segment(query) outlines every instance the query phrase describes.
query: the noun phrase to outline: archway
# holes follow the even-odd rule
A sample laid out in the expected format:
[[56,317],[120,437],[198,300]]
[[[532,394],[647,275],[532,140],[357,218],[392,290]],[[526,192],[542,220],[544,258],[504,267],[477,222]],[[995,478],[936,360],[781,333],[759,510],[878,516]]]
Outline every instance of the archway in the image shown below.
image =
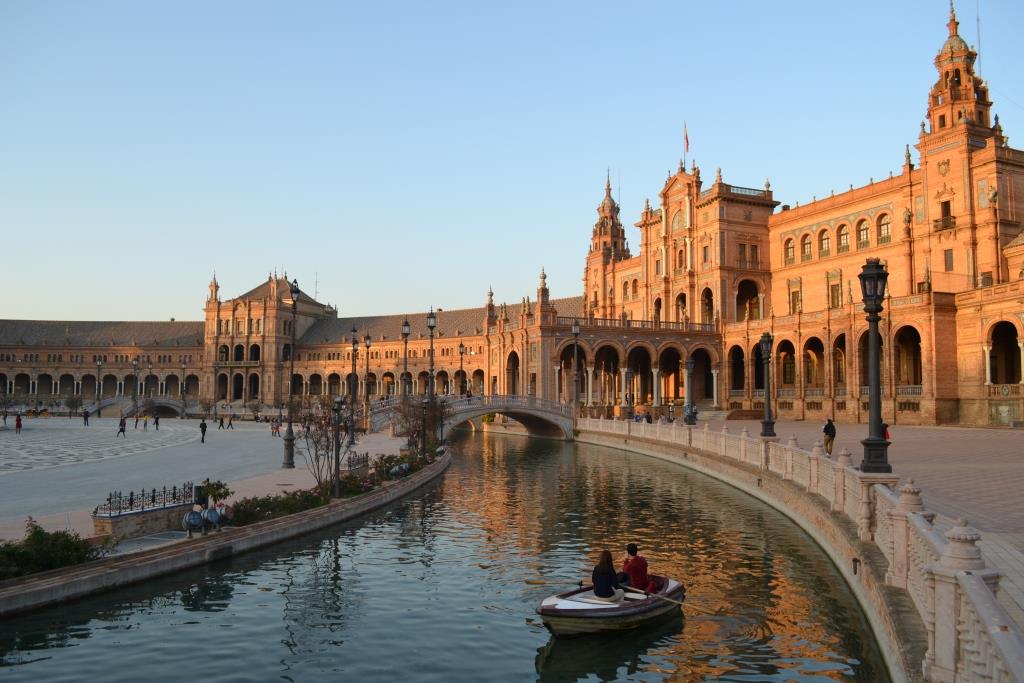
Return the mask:
[[218,361],[225,362],[229,360],[229,349],[227,345],[221,345],[218,349]]
[[304,377],[300,374],[296,373],[292,375],[290,385],[290,396],[302,396],[304,392]]
[[913,326],[904,326],[898,330],[894,338],[894,359],[896,379],[896,386],[920,386],[922,382],[921,338],[919,333]]
[[505,368],[506,378],[505,384],[506,386],[506,394],[513,395],[518,395],[520,387],[519,379],[520,365],[520,360],[517,352],[513,351],[508,354]]
[[323,379],[321,375],[314,373],[309,377],[308,384],[308,394],[314,396],[320,396],[323,392]]
[[58,379],[58,393],[64,397],[69,397],[74,395],[76,382],[73,376],[69,374],[62,374]]
[[23,373],[19,373],[15,375],[13,386],[13,393],[17,396],[24,398],[29,394],[30,386],[30,378],[28,374]]
[[606,345],[599,348],[595,354],[595,364],[597,369],[598,381],[595,387],[595,392],[594,402],[600,405],[615,405],[620,388],[618,385],[620,378],[619,368],[620,364],[619,351],[613,347]]
[[796,381],[796,364],[795,349],[793,343],[788,340],[784,340],[778,344],[776,351],[776,361],[775,365],[777,372],[774,382],[779,388],[794,388]]
[[805,388],[822,389],[825,385],[824,346],[822,341],[816,337],[809,337],[804,344],[804,364],[803,383]]
[[661,352],[658,362],[660,381],[663,388],[662,395],[662,400],[671,403],[683,397],[683,380],[680,368],[681,364],[681,353],[676,347],[667,347]]
[[[87,374],[82,377],[80,391],[81,389],[81,395],[87,400],[93,400],[97,395],[98,382],[96,376],[91,374]],[[2,385],[2,390],[6,392],[6,378],[0,378],[0,385]]]
[[241,344],[237,344],[234,348],[233,356],[233,360],[237,362],[245,361],[245,347]]
[[687,316],[686,295],[685,293],[679,293],[675,299],[675,320],[678,322],[683,322]]
[[53,394],[53,379],[51,375],[47,373],[42,373],[37,377],[35,394],[40,395],[49,395]]
[[395,375],[391,372],[386,372],[381,376],[382,390],[382,396],[392,396],[396,394],[396,382]]
[[426,371],[421,371],[418,375],[415,389],[415,393],[422,395],[427,395],[429,384],[429,373]]
[[[847,378],[847,363],[846,338],[845,334],[838,334],[833,342],[832,351],[832,361],[833,383],[836,388],[837,395],[845,394]],[[843,391],[843,394],[839,392],[840,387]]]
[[730,392],[742,392],[745,388],[746,367],[743,349],[739,346],[733,346],[729,351],[728,355],[729,365],[729,386]]
[[110,398],[117,395],[118,380],[114,374],[108,374],[103,377],[101,385],[101,398]]
[[164,395],[170,397],[177,399],[179,398],[181,393],[180,388],[180,381],[177,375],[172,374],[165,377],[164,382]]
[[335,373],[331,373],[327,378],[328,394],[332,397],[336,397],[340,395],[341,391],[341,378],[339,374]]
[[759,290],[757,285],[754,281],[747,279],[743,279],[737,287],[735,321],[752,320],[757,320],[761,319],[760,309]]
[[662,303],[661,298],[656,298],[654,302],[653,317],[654,323],[657,324],[661,321]]
[[485,372],[481,369],[478,369],[472,372],[472,392],[477,396],[483,395],[484,391]]
[[248,399],[253,400],[258,399],[260,395],[260,379],[259,375],[255,373],[251,373],[249,376],[248,387]]
[[185,390],[186,398],[190,400],[194,400],[198,398],[199,392],[199,378],[195,374],[186,376],[185,385]]
[[587,357],[586,352],[582,345],[569,344],[563,348],[559,356],[560,371],[558,377],[558,385],[555,392],[555,399],[565,402],[572,402],[575,394],[578,403],[586,401],[586,379]]
[[231,399],[234,401],[244,399],[244,376],[240,373],[235,373],[232,378],[232,392]]
[[713,322],[714,318],[714,299],[712,291],[710,288],[705,288],[701,294],[701,322],[705,324],[709,324]]
[[437,372],[435,375],[435,393],[439,395],[447,395],[452,393],[452,389],[450,377],[447,371],[442,370]]
[[765,379],[764,375],[766,358],[762,353],[761,348],[759,343],[755,343],[752,348],[751,355],[753,362],[753,387],[755,391],[765,391]]
[[227,400],[228,396],[228,377],[226,373],[222,373],[218,375],[217,384],[216,400]]
[[992,327],[990,338],[990,374],[988,380],[993,384],[1004,384],[1019,383],[1021,379],[1021,361],[1018,332],[1016,328],[1011,322],[1001,321]]
[[694,367],[692,373],[692,398],[695,403],[714,398],[713,388],[712,361],[710,355],[704,348],[698,348],[690,354],[690,358],[694,360]]
[[261,349],[259,344],[251,344],[249,351],[249,361],[260,361],[261,357]]
[[[869,376],[868,347],[868,331],[864,331],[860,336],[858,343],[858,359],[860,371],[860,387],[865,390],[865,394],[870,385]],[[879,340],[879,353],[880,365],[884,366],[884,339],[880,333],[876,333]],[[884,393],[885,381],[881,382]]]
[[159,396],[159,379],[156,375],[150,374],[145,377],[143,395],[150,398]]

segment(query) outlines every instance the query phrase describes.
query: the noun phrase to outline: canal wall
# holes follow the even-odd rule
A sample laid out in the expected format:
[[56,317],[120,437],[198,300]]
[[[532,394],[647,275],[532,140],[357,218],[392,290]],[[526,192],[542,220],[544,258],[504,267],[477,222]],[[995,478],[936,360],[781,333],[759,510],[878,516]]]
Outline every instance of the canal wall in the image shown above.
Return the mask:
[[447,453],[417,472],[358,497],[335,501],[321,507],[242,527],[211,533],[147,551],[108,558],[69,568],[40,573],[0,582],[0,617],[35,609],[188,569],[307,534],[356,517],[392,503],[436,479],[448,468],[451,456]]
[[818,443],[811,451],[799,448],[794,438],[784,445],[776,440],[731,434],[725,428],[719,433],[675,423],[650,424],[598,419],[579,419],[577,441],[644,454],[695,469],[738,488],[781,511],[808,532],[834,562],[863,607],[894,681],[1024,681],[1024,638],[996,599],[999,572],[985,566],[976,543],[981,534],[962,523],[941,535],[932,524],[935,515],[924,510],[919,489],[910,481],[897,489],[898,476],[864,473],[852,467],[848,451],[833,459],[825,455]]

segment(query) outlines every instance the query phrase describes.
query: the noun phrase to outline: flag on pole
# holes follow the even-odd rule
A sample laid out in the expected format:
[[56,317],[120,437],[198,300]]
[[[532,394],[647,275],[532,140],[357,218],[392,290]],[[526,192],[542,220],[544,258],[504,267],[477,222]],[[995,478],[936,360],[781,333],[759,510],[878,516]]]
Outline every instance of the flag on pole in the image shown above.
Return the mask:
[[689,143],[687,126],[684,120],[684,153],[689,153]]

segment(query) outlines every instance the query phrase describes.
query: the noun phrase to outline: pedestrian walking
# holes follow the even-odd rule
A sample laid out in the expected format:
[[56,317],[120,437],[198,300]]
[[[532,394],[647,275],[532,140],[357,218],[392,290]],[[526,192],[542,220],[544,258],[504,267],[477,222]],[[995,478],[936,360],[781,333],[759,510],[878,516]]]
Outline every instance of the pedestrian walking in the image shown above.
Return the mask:
[[22,427],[22,418],[19,413],[16,417],[15,424],[16,430],[16,434],[20,434]]
[[235,415],[231,414],[228,419],[227,427],[225,428],[233,430],[233,420],[234,416]]
[[83,418],[84,426],[89,426],[89,422],[90,412],[86,409],[84,410],[83,411]]
[[831,417],[829,417],[823,428],[824,440],[824,448],[827,454],[831,456],[833,449],[833,445],[836,434],[836,428]]
[[223,430],[225,429],[225,425],[224,418],[222,415],[219,419],[218,428],[218,430]]
[[158,415],[154,415],[154,424],[155,430],[159,431],[159,417]]
[[891,441],[890,431],[889,430],[889,425],[886,423],[882,423],[883,438],[887,441]]
[[207,425],[203,417],[199,426],[201,433],[201,443],[205,443],[205,437],[207,429]]
[[148,431],[148,424],[149,418],[148,414],[143,416],[143,425],[144,431]]
[[137,431],[139,420],[139,416],[136,412],[134,419],[134,429],[136,429]]
[[122,436],[126,439],[126,423],[127,423],[126,419],[123,415],[119,421],[119,428],[117,433],[115,437],[118,436]]

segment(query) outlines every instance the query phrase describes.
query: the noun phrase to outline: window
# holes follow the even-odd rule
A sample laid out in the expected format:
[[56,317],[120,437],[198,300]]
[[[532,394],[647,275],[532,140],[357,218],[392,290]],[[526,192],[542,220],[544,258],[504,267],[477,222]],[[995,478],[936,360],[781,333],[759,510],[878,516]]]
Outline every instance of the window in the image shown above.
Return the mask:
[[939,116],[939,120],[938,127],[941,128],[945,128],[946,124],[946,120],[945,115],[941,115]]
[[804,235],[801,241],[801,257],[802,261],[807,261],[812,259],[812,241],[810,235]]
[[757,245],[750,245],[750,259],[751,267],[756,268],[758,267],[759,258]]
[[953,253],[953,249],[945,249],[944,252],[944,268],[946,272],[952,272],[954,268]]
[[819,256],[829,256],[831,247],[831,236],[827,230],[823,230],[819,235]]
[[837,253],[844,253],[849,251],[849,233],[847,225],[840,225],[837,231]]
[[677,253],[676,268],[680,269],[684,267],[685,263],[684,255],[684,251],[680,248]]
[[887,213],[879,218],[878,222],[877,239],[878,244],[886,244],[891,241],[890,218]]
[[628,281],[623,282],[623,288],[622,297],[623,301],[627,300],[629,296],[629,285]]
[[795,290],[790,292],[790,309],[789,313],[794,314],[800,311],[800,290]]
[[639,294],[638,285],[638,280],[634,279],[632,283],[632,294],[633,298],[637,298]]
[[841,283],[831,283],[829,287],[829,292],[830,308],[839,308],[842,304],[842,288]]
[[794,241],[792,239],[785,241],[784,249],[784,253],[785,265],[792,265],[795,261],[795,246]]
[[857,249],[863,249],[869,247],[869,232],[867,220],[862,220],[857,225]]
[[702,247],[702,261],[705,265],[709,263],[709,246],[706,245]]
[[746,266],[747,263],[746,244],[738,244],[738,255],[739,265],[742,267]]
[[943,219],[948,218],[952,215],[951,212],[951,203],[949,200],[941,202],[940,206],[941,216]]
[[655,274],[660,276],[661,272],[661,260],[657,259],[655,263]]

